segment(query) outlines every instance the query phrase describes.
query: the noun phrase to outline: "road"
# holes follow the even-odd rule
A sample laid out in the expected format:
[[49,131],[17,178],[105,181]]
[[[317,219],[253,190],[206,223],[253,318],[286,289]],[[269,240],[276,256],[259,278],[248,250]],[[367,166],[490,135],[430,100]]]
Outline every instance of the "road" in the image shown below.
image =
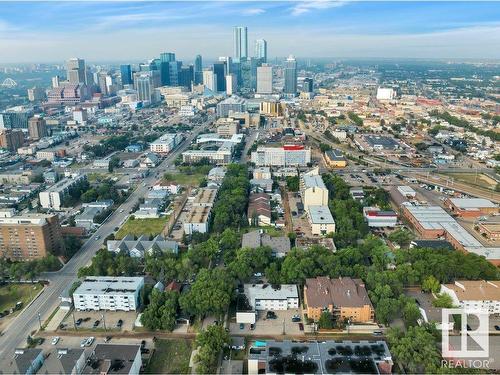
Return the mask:
[[[0,338],[0,359],[10,356],[16,347],[25,345],[27,336],[39,328],[39,316],[42,323],[59,304],[59,298],[63,291],[76,280],[78,270],[89,263],[96,252],[102,247],[104,238],[114,231],[114,227],[119,227],[120,223],[140,198],[144,196],[148,188],[156,180],[155,173],[164,173],[179,155],[188,148],[195,137],[211,123],[213,117],[209,117],[206,122],[196,128],[172,154],[168,155],[158,167],[135,189],[129,197],[90,238],[83,245],[79,252],[72,257],[60,271],[44,275],[49,283],[39,297],[20,313],[9,325]],[[96,236],[101,236],[96,241]]]

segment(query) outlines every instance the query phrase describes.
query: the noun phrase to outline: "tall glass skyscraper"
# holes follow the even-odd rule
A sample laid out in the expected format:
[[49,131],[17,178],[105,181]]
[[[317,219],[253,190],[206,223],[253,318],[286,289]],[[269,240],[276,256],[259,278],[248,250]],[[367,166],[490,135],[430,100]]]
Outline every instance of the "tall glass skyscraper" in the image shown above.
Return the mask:
[[247,27],[241,26],[235,26],[234,29],[234,57],[237,59],[245,58],[248,57],[248,46],[247,31]]
[[295,95],[297,92],[297,64],[296,60],[293,55],[290,55],[285,62],[284,67],[284,79],[285,77],[284,92],[286,94]]
[[203,83],[202,63],[202,56],[198,54],[197,56],[196,54],[194,65],[194,82],[195,84],[199,84]]
[[262,60],[260,61],[264,63],[267,62],[267,41],[263,39],[259,39],[255,41],[255,56],[256,58]]
[[219,92],[225,92],[226,90],[226,84],[225,80],[226,70],[226,66],[225,62],[218,62],[213,64],[213,71],[217,78],[216,79],[216,90]]
[[125,65],[120,65],[120,74],[122,78],[122,85],[131,85],[132,83],[132,69],[130,66],[130,64],[123,64]]

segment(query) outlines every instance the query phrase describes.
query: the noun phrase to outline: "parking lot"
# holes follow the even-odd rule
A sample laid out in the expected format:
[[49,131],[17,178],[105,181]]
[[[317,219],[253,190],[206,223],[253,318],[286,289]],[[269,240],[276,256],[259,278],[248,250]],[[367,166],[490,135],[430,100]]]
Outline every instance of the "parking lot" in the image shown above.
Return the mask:
[[294,232],[299,236],[312,237],[311,228],[308,220],[307,215],[303,210],[302,201],[298,193],[294,193],[288,192],[288,202],[289,202],[292,221],[293,227]]
[[[75,324],[77,330],[95,330],[120,331],[118,330],[127,331],[132,331],[137,314],[133,311],[129,312],[117,311],[75,311],[69,315],[63,323],[65,325],[65,329],[71,330],[75,329]],[[117,326],[120,319],[122,323],[121,328]]]
[[242,329],[239,324],[235,322],[230,323],[229,329],[232,334],[259,335],[301,335],[305,332],[299,329],[299,322],[292,322],[292,318],[294,315],[298,315],[302,318],[300,323],[303,323],[302,317],[303,317],[301,309],[292,309],[284,311],[273,311],[276,315],[276,319],[266,319],[266,311],[258,311],[257,320],[252,331],[250,324],[244,324]]

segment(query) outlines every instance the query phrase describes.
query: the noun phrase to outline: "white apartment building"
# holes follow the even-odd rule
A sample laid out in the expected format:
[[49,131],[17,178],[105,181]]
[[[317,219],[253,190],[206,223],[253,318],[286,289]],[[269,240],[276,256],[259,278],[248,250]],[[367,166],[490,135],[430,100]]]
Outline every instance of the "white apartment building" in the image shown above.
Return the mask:
[[328,206],[328,191],[320,175],[302,175],[300,183],[300,188],[304,206],[304,209],[306,209],[310,206]]
[[307,149],[302,146],[290,145],[286,145],[282,147],[266,147],[262,146],[258,147],[256,151],[252,152],[251,157],[251,161],[257,166],[276,166],[280,167],[297,166],[305,166],[311,162],[311,150]]
[[269,310],[273,311],[280,310],[296,309],[299,305],[299,296],[297,286],[293,284],[283,284],[276,288],[269,284],[244,284],[244,292],[250,305],[251,305],[254,310]]
[[491,314],[500,314],[500,281],[489,281],[479,280],[477,281],[457,281],[453,284],[442,284],[441,287],[440,293],[446,293],[452,298],[454,306],[458,306],[467,310],[485,311]]
[[257,94],[272,94],[273,88],[272,90],[273,76],[273,70],[272,66],[266,64],[257,68]]
[[172,134],[168,133],[163,135],[159,138],[150,144],[150,151],[153,152],[163,154],[170,153],[176,146],[180,144],[183,138],[181,134]]
[[232,152],[230,148],[221,148],[217,150],[189,150],[182,153],[183,161],[185,163],[194,163],[204,159],[208,159],[212,164],[221,165],[228,165],[231,161]]
[[321,205],[319,206],[309,206],[307,209],[309,222],[311,226],[311,233],[314,235],[325,235],[332,232],[335,232],[335,222],[331,213],[327,205]]
[[183,226],[184,231],[187,235],[191,235],[195,232],[203,233],[207,233],[209,229],[209,223],[211,215],[211,207],[193,206],[188,214]]
[[73,294],[73,301],[76,310],[80,311],[89,309],[89,310],[136,311],[140,304],[139,296],[141,291],[144,286],[144,277],[122,277],[100,276],[91,276],[86,278]]
[[396,91],[392,88],[388,88],[378,87],[376,96],[377,100],[392,100],[396,98]]
[[62,202],[65,194],[67,194],[72,187],[86,179],[86,175],[79,175],[72,178],[65,178],[50,187],[46,190],[39,193],[39,197],[40,203],[43,208],[49,209],[60,210],[62,206]]

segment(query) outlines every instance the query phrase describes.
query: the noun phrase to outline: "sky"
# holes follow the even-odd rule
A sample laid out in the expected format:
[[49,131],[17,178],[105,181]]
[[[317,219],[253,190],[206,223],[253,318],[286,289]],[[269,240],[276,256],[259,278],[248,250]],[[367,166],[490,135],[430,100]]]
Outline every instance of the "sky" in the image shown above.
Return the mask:
[[233,55],[233,26],[248,26],[249,52],[253,56],[255,39],[265,38],[268,43],[268,56],[281,57],[293,54],[299,58],[316,57],[343,58],[449,58],[500,59],[500,2],[404,1],[377,2],[373,1],[335,1],[321,0],[299,1],[150,1],[64,1],[10,2],[0,0],[0,63],[23,62],[61,62],[70,57],[80,57],[92,62],[115,61],[145,61],[156,57],[163,51],[175,52],[179,59],[192,61],[197,53],[208,59]]

